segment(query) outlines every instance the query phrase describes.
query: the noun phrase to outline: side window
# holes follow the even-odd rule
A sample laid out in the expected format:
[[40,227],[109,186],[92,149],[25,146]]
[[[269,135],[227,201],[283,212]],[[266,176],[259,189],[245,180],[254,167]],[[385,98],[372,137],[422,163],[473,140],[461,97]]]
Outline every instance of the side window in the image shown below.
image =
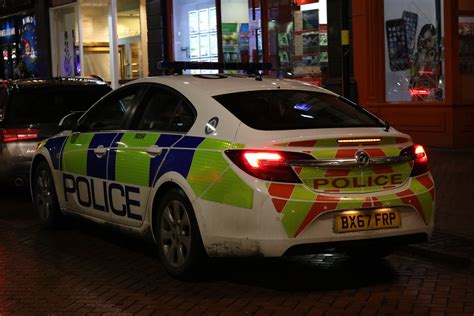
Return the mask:
[[80,124],[81,130],[85,132],[105,130],[114,130],[121,129],[127,112],[134,103],[140,89],[140,87],[128,87],[120,90],[98,103],[91,109],[87,113]]
[[143,115],[139,123],[138,128],[140,130],[151,130],[177,132],[187,132],[191,127],[195,120],[195,113],[181,96],[177,94],[167,90],[159,88],[153,88],[149,97],[145,102]]

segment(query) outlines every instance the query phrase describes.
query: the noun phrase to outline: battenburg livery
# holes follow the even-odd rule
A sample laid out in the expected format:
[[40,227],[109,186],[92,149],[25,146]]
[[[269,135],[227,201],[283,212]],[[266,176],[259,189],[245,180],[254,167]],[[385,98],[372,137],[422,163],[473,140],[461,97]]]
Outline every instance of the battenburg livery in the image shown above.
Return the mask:
[[56,225],[63,213],[74,213],[102,223],[107,223],[151,237],[158,246],[161,260],[170,273],[177,276],[187,276],[208,256],[279,256],[311,252],[328,246],[345,249],[352,255],[383,256],[396,244],[426,240],[433,230],[434,182],[428,170],[428,159],[423,147],[412,143],[410,137],[395,130],[362,108],[333,93],[298,81],[229,75],[177,75],[139,80],[111,92],[97,103],[66,131],[39,144],[32,166],[32,194],[42,222],[47,225]]

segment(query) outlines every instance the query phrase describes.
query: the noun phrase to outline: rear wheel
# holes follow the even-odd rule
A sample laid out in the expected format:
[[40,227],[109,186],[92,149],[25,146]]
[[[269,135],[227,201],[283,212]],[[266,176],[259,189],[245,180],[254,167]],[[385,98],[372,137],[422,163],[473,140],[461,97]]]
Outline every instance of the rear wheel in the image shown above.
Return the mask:
[[154,228],[160,258],[168,273],[175,277],[187,279],[192,278],[197,278],[197,272],[206,257],[199,230],[192,206],[188,199],[182,190],[176,189],[172,189],[165,193],[158,206]]
[[49,166],[44,160],[38,164],[37,170],[35,170],[33,182],[33,189],[34,201],[40,221],[45,227],[52,228],[57,226],[62,218],[62,215],[60,211],[53,179]]

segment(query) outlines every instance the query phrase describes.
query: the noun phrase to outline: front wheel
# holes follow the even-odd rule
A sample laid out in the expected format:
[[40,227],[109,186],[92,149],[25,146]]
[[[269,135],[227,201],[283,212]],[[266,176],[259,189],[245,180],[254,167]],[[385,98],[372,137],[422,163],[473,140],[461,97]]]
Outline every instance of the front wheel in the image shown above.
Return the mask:
[[173,189],[165,193],[158,206],[156,221],[154,221],[154,229],[160,258],[168,273],[174,277],[186,279],[198,277],[198,271],[206,257],[199,230],[192,206],[185,194],[182,190],[177,189]]
[[53,179],[49,166],[45,161],[41,161],[34,173],[33,186],[33,191],[34,201],[40,221],[45,227],[52,228],[57,226],[63,216],[60,211]]

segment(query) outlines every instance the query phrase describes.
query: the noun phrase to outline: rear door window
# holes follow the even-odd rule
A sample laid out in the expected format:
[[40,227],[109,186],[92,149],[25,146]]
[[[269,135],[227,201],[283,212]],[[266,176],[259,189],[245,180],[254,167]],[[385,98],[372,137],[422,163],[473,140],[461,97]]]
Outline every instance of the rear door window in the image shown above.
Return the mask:
[[75,111],[85,111],[104,95],[110,91],[109,87],[104,85],[102,86],[98,85],[97,86],[41,87],[29,88],[23,87],[17,92],[12,93],[7,112],[7,121],[14,123],[56,123],[60,121],[63,116]]
[[382,123],[374,116],[362,108],[334,95],[318,92],[298,90],[267,90],[263,91],[248,91],[214,96],[214,98],[246,125],[259,130],[284,130],[330,128],[359,127],[383,127]]
[[149,97],[146,98],[141,110],[144,110],[138,125],[138,130],[160,131],[179,132],[187,132],[192,126],[196,118],[196,114],[194,110],[182,96],[168,89],[153,87],[150,92]]

